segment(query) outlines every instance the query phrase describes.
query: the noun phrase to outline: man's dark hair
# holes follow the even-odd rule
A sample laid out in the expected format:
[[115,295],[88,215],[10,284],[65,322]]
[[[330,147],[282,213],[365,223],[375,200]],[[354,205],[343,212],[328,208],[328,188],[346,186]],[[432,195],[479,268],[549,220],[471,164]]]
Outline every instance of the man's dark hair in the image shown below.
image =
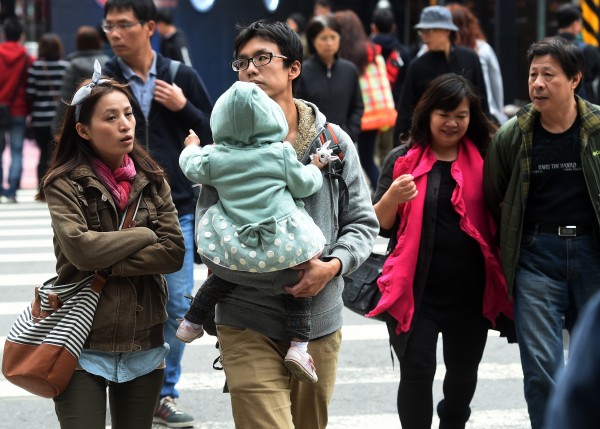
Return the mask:
[[581,12],[579,7],[569,4],[563,4],[557,9],[556,13],[556,17],[559,29],[565,28],[572,24],[572,23],[581,19]]
[[[575,44],[559,36],[554,36],[545,38],[530,45],[527,52],[527,56],[529,67],[534,58],[547,55],[553,58],[559,62],[567,78],[572,79],[578,73],[584,74],[584,59],[581,49]],[[574,92],[577,92],[582,83],[582,78]]]
[[163,23],[169,25],[173,25],[174,21],[172,12],[170,10],[166,9],[160,9],[156,12],[155,19],[156,23]]
[[[281,54],[288,58],[283,61],[284,67],[290,68],[294,61],[299,61],[302,65],[303,55],[303,48],[300,38],[297,33],[290,28],[285,22],[276,22],[265,20],[259,20],[247,26],[238,26],[239,33],[234,42],[234,58],[237,58],[240,50],[244,47],[247,42],[256,37],[263,38],[274,43],[279,47]],[[298,78],[293,81],[293,87],[294,91],[297,84]]]
[[376,27],[380,33],[384,34],[388,34],[392,32],[395,24],[395,18],[393,12],[388,8],[379,8],[374,11],[372,18],[372,22]]
[[155,19],[156,13],[156,7],[153,0],[109,0],[105,3],[104,10],[104,17],[106,18],[107,14],[112,10],[121,11],[131,10],[137,19],[140,21],[146,22]]
[[22,25],[20,21],[16,18],[7,18],[3,24],[3,33],[4,31],[6,41],[15,42],[19,40],[22,35],[24,30]]

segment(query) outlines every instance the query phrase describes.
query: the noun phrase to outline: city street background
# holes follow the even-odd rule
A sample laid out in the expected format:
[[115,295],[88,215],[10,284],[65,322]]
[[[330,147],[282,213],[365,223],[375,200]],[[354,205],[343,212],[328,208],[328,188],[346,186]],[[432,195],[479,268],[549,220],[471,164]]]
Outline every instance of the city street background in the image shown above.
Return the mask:
[[[344,309],[343,341],[340,353],[336,386],[330,408],[330,429],[379,428],[384,429],[400,428],[396,408],[396,396],[399,379],[399,369],[396,357],[392,359],[385,326],[382,322],[369,320]],[[18,204],[0,204],[0,345],[2,349],[7,334],[14,320],[33,298],[33,287],[54,275],[55,264],[49,215],[45,204],[34,201],[36,178],[37,148],[30,141],[26,141],[24,155],[25,168],[21,191],[17,194]],[[529,425],[522,389],[522,373],[516,344],[509,344],[494,331],[490,331],[485,353],[480,368],[478,386],[472,404],[472,414],[467,429],[527,429]],[[178,401],[182,409],[194,415],[197,420],[196,428],[211,429],[234,429],[228,394],[221,393],[225,378],[223,372],[213,370],[212,363],[218,356],[214,337],[206,336],[187,347],[183,362],[183,375],[178,386],[181,396]],[[0,376],[0,409],[4,410],[0,428],[12,428],[32,427],[50,429],[60,428],[54,413],[52,400],[36,397],[13,385]],[[444,371],[440,339],[438,346],[438,366],[434,386],[434,404],[442,398],[442,383]],[[195,288],[199,287],[206,275],[205,266],[195,265]],[[378,238],[375,251],[384,252],[386,245],[385,239]],[[8,158],[6,151],[3,159],[6,172]],[[438,428],[438,419],[434,417],[433,427]],[[111,422],[107,416],[107,429]]]

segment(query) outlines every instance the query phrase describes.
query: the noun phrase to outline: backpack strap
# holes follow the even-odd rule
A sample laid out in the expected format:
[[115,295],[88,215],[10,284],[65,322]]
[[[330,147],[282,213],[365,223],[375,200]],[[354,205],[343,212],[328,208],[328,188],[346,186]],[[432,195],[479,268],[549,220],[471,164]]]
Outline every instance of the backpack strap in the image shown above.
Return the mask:
[[169,64],[169,72],[171,83],[174,83],[178,70],[181,64],[181,62],[176,60],[171,60]]
[[343,209],[347,210],[349,203],[349,191],[344,179],[341,175],[344,165],[344,155],[339,144],[339,142],[330,124],[326,122],[325,126],[318,136],[322,145],[329,141],[329,148],[332,149],[332,155],[336,155],[340,159],[329,162],[328,169],[325,174],[333,179],[337,180],[341,189],[340,196],[342,200]]
[[329,148],[333,150],[332,155],[338,156],[339,160],[334,161],[330,163],[331,166],[335,173],[341,173],[343,167],[343,163],[344,155],[339,144],[337,137],[334,132],[330,124],[331,123],[326,123],[324,128],[318,136],[323,146],[327,141],[331,141],[330,142]]

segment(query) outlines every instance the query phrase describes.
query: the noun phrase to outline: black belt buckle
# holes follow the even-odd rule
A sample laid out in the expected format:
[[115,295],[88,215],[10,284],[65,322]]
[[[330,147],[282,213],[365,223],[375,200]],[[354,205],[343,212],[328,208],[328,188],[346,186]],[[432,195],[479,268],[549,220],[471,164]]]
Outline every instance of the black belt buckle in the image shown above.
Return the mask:
[[565,226],[563,227],[559,226],[558,229],[558,235],[561,236],[572,237],[576,237],[577,235],[577,231],[576,233],[577,227],[575,226]]

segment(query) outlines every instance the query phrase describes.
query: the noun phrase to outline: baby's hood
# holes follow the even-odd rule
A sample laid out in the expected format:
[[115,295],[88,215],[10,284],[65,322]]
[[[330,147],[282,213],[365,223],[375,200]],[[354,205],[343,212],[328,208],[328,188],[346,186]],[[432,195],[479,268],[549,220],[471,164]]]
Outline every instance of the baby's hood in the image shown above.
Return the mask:
[[218,144],[225,143],[240,145],[257,145],[283,141],[289,132],[285,116],[279,105],[274,101],[259,87],[253,83],[237,81],[216,101],[211,116],[210,123],[214,141]]

